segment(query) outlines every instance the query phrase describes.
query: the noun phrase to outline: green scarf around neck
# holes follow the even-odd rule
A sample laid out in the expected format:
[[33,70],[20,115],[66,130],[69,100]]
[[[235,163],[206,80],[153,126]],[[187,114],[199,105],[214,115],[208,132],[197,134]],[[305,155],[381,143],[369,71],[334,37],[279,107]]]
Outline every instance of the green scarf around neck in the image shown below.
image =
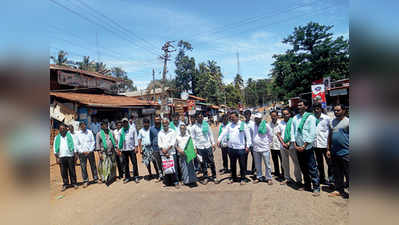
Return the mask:
[[258,133],[262,134],[262,135],[266,134],[267,130],[267,128],[266,121],[264,120],[262,120],[258,128]]
[[[106,140],[105,132],[102,128],[100,132],[100,134],[102,139],[104,150],[107,150],[108,148]],[[108,133],[110,137],[113,147],[115,147],[115,141],[111,131],[108,132]]]
[[126,130],[125,130],[124,126],[122,129],[120,138],[118,146],[120,150],[121,149],[123,148],[123,144],[125,140],[126,131],[127,131],[131,128],[130,127],[129,124],[127,130]]
[[299,124],[298,129],[299,133],[302,134],[303,128],[306,121],[311,114],[312,113],[305,112],[303,115],[303,116]]
[[169,128],[174,129],[172,130],[176,131],[176,127],[173,121],[172,120],[169,124]]
[[290,142],[291,138],[291,132],[292,118],[291,118],[287,121],[285,130],[284,135],[284,140],[283,138],[284,143],[288,144],[286,143]]
[[[72,152],[74,151],[74,145],[72,136],[69,131],[68,133],[67,131],[66,135],[67,139],[67,143],[69,151]],[[61,134],[60,133],[56,136],[54,146],[55,144],[55,153],[58,154],[60,149]]]
[[[316,119],[316,125],[317,127],[320,121],[320,118],[317,118],[316,114],[313,114]],[[321,115],[320,116],[321,118]]]
[[202,131],[204,135],[208,133],[209,131],[209,124],[205,121],[203,119],[202,124]]
[[218,135],[219,137],[222,132],[222,130],[224,126],[222,123],[219,128],[219,133]]
[[239,131],[241,132],[244,131],[245,127],[245,122],[243,121],[241,121],[240,127]]

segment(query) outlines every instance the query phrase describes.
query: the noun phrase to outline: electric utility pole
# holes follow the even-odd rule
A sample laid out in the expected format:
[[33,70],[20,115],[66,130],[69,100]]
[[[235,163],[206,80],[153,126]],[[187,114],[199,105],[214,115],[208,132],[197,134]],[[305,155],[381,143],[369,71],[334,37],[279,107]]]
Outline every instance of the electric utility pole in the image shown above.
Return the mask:
[[164,53],[160,56],[160,59],[163,60],[164,66],[163,65],[162,82],[162,93],[161,98],[162,106],[161,111],[165,111],[166,106],[165,97],[165,86],[166,82],[167,66],[167,62],[170,61],[170,57],[171,57],[170,53],[176,51],[174,46],[171,44],[176,41],[167,41],[161,48]]

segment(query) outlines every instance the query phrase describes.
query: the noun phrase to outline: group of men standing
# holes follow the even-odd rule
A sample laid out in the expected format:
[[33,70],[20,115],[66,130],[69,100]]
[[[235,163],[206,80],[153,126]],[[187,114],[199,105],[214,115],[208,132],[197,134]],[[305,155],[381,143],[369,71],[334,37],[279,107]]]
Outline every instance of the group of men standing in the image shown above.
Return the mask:
[[[143,120],[144,127],[137,132],[135,125],[125,118],[116,123],[116,129],[110,130],[107,122],[102,122],[99,130],[94,125],[95,133],[86,128],[86,124],[81,122],[79,126],[80,130],[74,133],[73,127],[66,128],[63,124],[59,129],[59,135],[55,138],[53,150],[60,167],[63,183],[63,191],[70,184],[77,188],[75,168],[76,159],[80,159],[84,187],[88,186],[87,161],[89,161],[95,184],[99,180],[108,185],[117,178],[122,179],[125,184],[131,181],[139,182],[138,164],[136,154],[142,154],[142,161],[147,167],[149,178],[164,182],[165,186],[174,186],[179,189],[180,182],[191,187],[197,186],[197,181],[205,185],[210,181],[216,184],[222,182],[216,178],[216,169],[214,156],[217,146],[221,148],[223,165],[222,174],[232,174],[229,183],[238,182],[243,185],[249,182],[245,175],[254,174],[253,183],[265,182],[269,185],[273,185],[270,161],[271,157],[274,165],[274,174],[282,185],[292,183],[302,190],[312,191],[314,196],[320,196],[320,184],[325,184],[336,189],[329,196],[338,196],[349,197],[344,189],[349,183],[349,120],[345,115],[345,109],[341,104],[334,107],[335,119],[331,119],[323,113],[321,105],[313,104],[313,113],[307,112],[308,106],[307,101],[301,100],[298,104],[298,112],[294,117],[288,108],[282,111],[283,120],[279,121],[278,116],[274,111],[270,113],[271,122],[267,123],[262,113],[256,113],[252,122],[250,110],[244,112],[244,117],[241,121],[238,112],[232,112],[224,115],[218,134],[218,139],[214,141],[214,136],[211,128],[200,113],[191,117],[188,124],[181,122],[179,114],[173,114],[171,122],[168,118],[155,117],[153,127],[148,119]],[[196,157],[191,159],[185,150],[190,142],[193,146]],[[290,177],[290,157],[293,163],[295,180]],[[251,170],[247,172],[247,165],[249,152],[252,156]],[[93,150],[97,150],[100,161],[97,168]],[[328,179],[324,173],[324,158],[328,167]],[[129,168],[129,159],[133,166],[133,177],[131,176]],[[237,176],[237,160],[240,168],[240,177]],[[263,176],[262,164],[265,164],[265,176]],[[151,163],[155,170],[155,177],[152,173]],[[197,177],[198,173],[202,173],[202,178]],[[208,169],[212,171],[208,176]],[[118,176],[115,175],[118,168]]]

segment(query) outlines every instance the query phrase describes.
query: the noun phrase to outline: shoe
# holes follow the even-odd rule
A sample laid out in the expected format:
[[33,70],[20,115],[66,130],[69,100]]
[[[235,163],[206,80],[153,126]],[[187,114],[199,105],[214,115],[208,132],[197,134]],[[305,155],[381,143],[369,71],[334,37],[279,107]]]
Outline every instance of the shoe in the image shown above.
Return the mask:
[[175,183],[175,186],[173,186],[177,189],[180,189],[180,184],[179,183]]
[[67,188],[64,184],[61,189],[61,192],[65,191]]
[[225,169],[220,169],[219,171],[220,173],[224,173],[225,171]]
[[123,181],[124,184],[128,183],[130,180],[130,179],[125,178]]
[[246,183],[246,182],[242,180],[241,182],[240,180],[240,185],[245,185]]
[[88,186],[88,182],[86,182],[83,184],[83,188],[87,188]]
[[253,184],[256,184],[260,182],[260,180],[259,179],[255,179],[254,181],[253,179]]
[[228,184],[233,184],[234,183],[234,179],[230,179],[228,182]]
[[74,184],[73,186],[75,190],[78,189],[78,185]]
[[288,180],[283,180],[285,181],[280,182],[280,185],[286,185],[288,182]]
[[137,176],[134,180],[136,184],[140,183],[139,178]]
[[273,181],[271,180],[269,180],[267,181],[268,185],[273,185]]
[[204,180],[200,181],[201,184],[206,185],[208,183],[208,179],[206,177]]
[[313,189],[313,194],[311,194],[315,197],[321,196],[320,195],[320,190],[319,189],[315,189],[314,191]]
[[94,179],[96,180],[93,180],[93,183],[98,183],[98,179]]

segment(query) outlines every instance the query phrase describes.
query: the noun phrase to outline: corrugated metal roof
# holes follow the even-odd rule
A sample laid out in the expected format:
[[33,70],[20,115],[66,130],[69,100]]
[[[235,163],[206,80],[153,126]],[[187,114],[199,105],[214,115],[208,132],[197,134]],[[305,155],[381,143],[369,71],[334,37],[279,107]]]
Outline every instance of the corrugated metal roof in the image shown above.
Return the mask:
[[206,99],[192,95],[189,95],[189,98],[193,98],[193,99],[202,101],[206,101]]
[[136,98],[132,97],[122,96],[118,96],[99,94],[73,93],[75,92],[49,92],[49,95],[81,103],[81,104],[93,106],[98,107],[117,107],[140,106],[159,106],[159,104],[149,101],[140,100]]
[[105,75],[95,72],[91,72],[78,69],[62,66],[58,65],[50,64],[49,68],[51,69],[58,70],[66,71],[83,74],[89,76],[95,77],[112,81],[116,82],[120,81],[120,79],[115,77]]

